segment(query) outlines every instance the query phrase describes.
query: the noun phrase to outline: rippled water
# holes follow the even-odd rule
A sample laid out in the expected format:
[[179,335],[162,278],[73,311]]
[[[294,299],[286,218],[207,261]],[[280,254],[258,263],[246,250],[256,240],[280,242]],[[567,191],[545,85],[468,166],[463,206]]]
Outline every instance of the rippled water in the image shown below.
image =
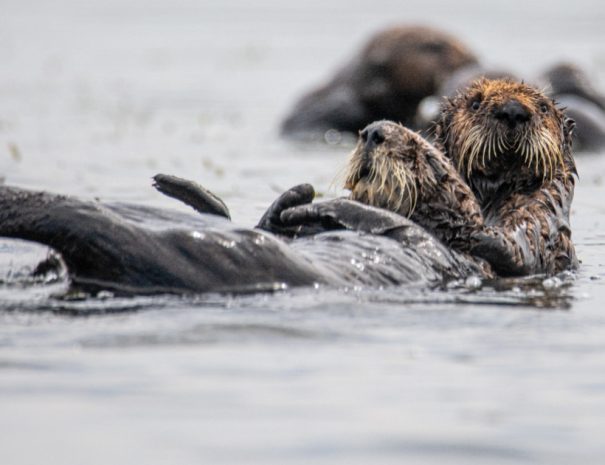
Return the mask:
[[[605,288],[604,178],[605,156],[594,154],[578,158],[580,180],[571,221],[582,267],[575,279],[505,282],[494,288],[309,290],[236,298],[214,297],[60,300],[65,283],[32,281],[27,274],[47,250],[24,242],[0,240],[0,463],[7,464],[128,464],[451,463],[489,463],[600,464],[605,453]],[[571,58],[588,69],[602,89],[605,75],[605,11],[601,2],[484,2],[402,1],[350,2],[207,1],[103,2],[3,0],[0,20],[0,173],[7,183],[106,199],[182,208],[151,190],[150,177],[160,171],[195,178],[226,200],[237,223],[251,227],[279,191],[300,182],[311,182],[325,195],[338,195],[328,189],[350,147],[294,144],[277,137],[278,120],[302,91],[324,77],[358,47],[371,31],[395,21],[430,23],[448,29],[470,44],[486,62],[510,67],[529,79],[557,58]]]

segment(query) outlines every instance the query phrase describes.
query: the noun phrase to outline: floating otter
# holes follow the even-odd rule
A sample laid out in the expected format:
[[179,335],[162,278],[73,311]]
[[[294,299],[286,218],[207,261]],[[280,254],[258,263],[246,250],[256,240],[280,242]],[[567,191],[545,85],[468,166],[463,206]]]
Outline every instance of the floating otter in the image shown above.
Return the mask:
[[[481,79],[444,104],[436,130],[437,148],[403,127],[389,122],[374,123],[362,131],[361,140],[352,156],[345,184],[354,199],[406,215],[457,250],[487,261],[500,276],[515,276],[539,273],[552,274],[576,268],[578,264],[571,236],[569,217],[576,172],[571,150],[572,121],[557,108],[552,100],[529,86],[508,80],[491,80]],[[281,214],[290,223],[320,221],[325,207],[312,205],[297,207]],[[338,211],[330,211],[331,218],[338,218]]]
[[[67,269],[73,288],[89,292],[108,290],[121,295],[138,294],[224,292],[232,293],[272,291],[287,287],[320,284],[335,286],[373,286],[415,283],[431,285],[481,272],[473,261],[447,247],[422,228],[402,216],[348,200],[340,201],[339,219],[330,222],[330,230],[336,225],[341,229],[291,241],[257,229],[238,228],[226,219],[228,211],[220,199],[191,182],[168,176],[158,176],[155,181],[159,190],[186,203],[202,213],[195,216],[147,207],[118,204],[110,205],[42,192],[36,192],[0,185],[0,236],[34,241],[47,245],[59,253]],[[275,221],[275,213],[312,200],[314,193],[310,185],[300,185],[286,192],[272,206],[258,226],[267,230]]]
[[424,98],[435,93],[452,72],[459,68],[476,63],[474,54],[456,39],[440,31],[423,27],[394,27],[380,32],[367,43],[358,55],[332,78],[328,84],[310,92],[297,103],[283,122],[282,129],[286,134],[317,133],[322,134],[331,129],[355,133],[374,120],[391,119],[409,126],[414,125],[419,102]]

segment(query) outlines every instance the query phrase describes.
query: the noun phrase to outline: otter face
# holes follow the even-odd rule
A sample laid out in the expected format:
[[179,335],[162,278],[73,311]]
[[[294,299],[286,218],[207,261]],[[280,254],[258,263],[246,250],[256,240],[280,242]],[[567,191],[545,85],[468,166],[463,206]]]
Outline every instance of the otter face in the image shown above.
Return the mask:
[[453,161],[460,173],[470,180],[477,176],[496,179],[504,174],[531,182],[551,180],[559,174],[575,170],[570,153],[572,124],[556,106],[554,101],[530,86],[508,80],[496,80],[480,79],[452,99],[445,102],[440,119],[437,124],[437,135],[447,154]]
[[[346,169],[344,187],[351,191],[351,199],[373,206],[387,209],[405,216],[410,216],[415,209],[419,194],[419,187],[426,182],[436,184],[436,180],[430,171],[419,167],[425,163],[423,146],[431,147],[420,136],[398,124],[387,121],[380,121],[371,124],[361,131],[357,146],[351,155]],[[419,173],[425,173],[430,179],[419,179]]]

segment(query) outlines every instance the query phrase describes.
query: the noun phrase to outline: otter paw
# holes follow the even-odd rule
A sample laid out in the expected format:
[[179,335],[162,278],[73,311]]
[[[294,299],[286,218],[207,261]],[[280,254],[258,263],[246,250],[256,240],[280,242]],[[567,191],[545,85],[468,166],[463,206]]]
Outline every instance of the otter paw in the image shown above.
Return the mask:
[[294,207],[311,203],[315,195],[314,187],[309,184],[301,184],[291,188],[279,196],[271,205],[263,215],[256,227],[269,232],[290,237],[294,237],[300,233],[300,225],[293,226],[288,224],[283,223],[281,216],[283,211]]
[[408,219],[390,211],[366,205],[356,201],[342,198],[291,208],[281,213],[281,223],[291,226],[316,224],[327,230],[340,229],[347,229],[381,235],[400,227],[406,227],[412,224]]

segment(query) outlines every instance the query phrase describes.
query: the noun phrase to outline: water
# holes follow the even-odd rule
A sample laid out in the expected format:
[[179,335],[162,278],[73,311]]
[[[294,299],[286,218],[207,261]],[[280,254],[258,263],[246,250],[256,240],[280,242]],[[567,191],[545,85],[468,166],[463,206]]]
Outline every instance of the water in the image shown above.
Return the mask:
[[[324,464],[419,463],[427,464],[600,463],[605,452],[605,318],[602,307],[605,257],[604,156],[595,154],[578,157],[580,179],[571,219],[582,268],[574,280],[503,284],[502,289],[428,291],[421,289],[300,290],[269,296],[59,300],[65,282],[34,282],[26,276],[47,249],[22,242],[0,240],[0,461],[4,464],[194,464]],[[557,58],[574,58],[603,87],[605,72],[605,8],[598,1],[489,3],[426,1],[325,2],[223,1],[90,2],[2,0],[0,22],[0,172],[8,184],[187,210],[150,189],[150,177],[161,171],[196,179],[225,199],[236,222],[251,227],[278,193],[299,182],[311,182],[323,195],[338,195],[329,188],[350,147],[295,144],[278,138],[279,119],[302,91],[325,77],[375,30],[396,21],[428,23],[446,28],[469,44],[486,62],[506,66],[529,78]]]

